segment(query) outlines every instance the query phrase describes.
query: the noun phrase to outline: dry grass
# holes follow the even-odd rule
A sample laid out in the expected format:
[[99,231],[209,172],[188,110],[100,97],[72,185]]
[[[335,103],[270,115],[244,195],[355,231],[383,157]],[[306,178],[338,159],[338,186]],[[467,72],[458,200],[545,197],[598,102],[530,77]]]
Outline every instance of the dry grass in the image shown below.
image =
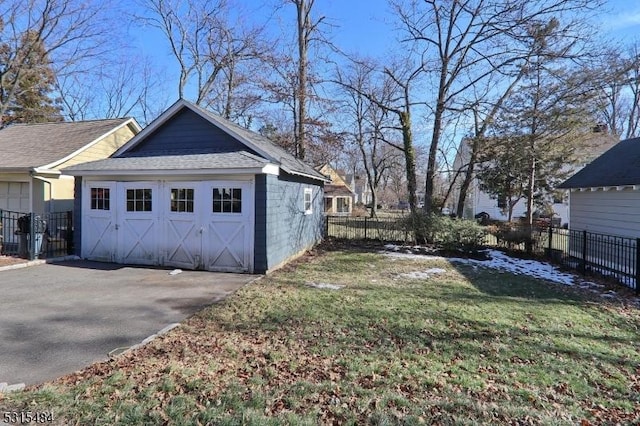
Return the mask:
[[[640,344],[638,340],[639,312],[623,303],[603,303],[564,287],[495,271],[450,264],[443,260],[393,260],[376,253],[338,250],[305,258],[245,288],[221,304],[205,309],[165,336],[140,349],[27,392],[0,397],[0,412],[4,409],[52,410],[61,424],[131,425],[162,424],[475,424],[574,424],[631,423],[640,421]],[[440,267],[444,271],[427,279],[408,279],[402,274]],[[338,291],[309,287],[309,283],[343,285]]]

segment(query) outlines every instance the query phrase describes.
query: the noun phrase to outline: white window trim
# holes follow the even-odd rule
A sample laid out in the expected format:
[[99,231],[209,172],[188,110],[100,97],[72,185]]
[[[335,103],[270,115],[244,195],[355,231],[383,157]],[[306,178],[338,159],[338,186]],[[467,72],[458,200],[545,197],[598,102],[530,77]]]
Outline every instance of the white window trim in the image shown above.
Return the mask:
[[[312,188],[304,188],[303,199],[303,207],[304,213],[305,215],[309,215],[313,213],[313,192]],[[307,210],[307,204],[306,197],[307,199],[307,194],[309,194],[309,207]]]

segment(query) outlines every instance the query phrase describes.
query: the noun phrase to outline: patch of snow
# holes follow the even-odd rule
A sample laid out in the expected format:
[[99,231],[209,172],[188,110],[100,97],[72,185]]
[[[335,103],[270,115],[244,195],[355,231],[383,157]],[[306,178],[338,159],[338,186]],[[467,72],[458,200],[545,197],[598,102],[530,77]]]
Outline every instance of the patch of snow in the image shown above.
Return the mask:
[[319,289],[339,290],[343,288],[344,286],[345,285],[341,285],[326,283],[319,283],[307,282],[306,284],[307,286]]
[[532,260],[513,258],[497,250],[488,250],[487,254],[491,258],[487,260],[482,260],[463,258],[446,258],[439,256],[426,255],[382,252],[388,257],[395,258],[418,260],[448,260],[449,262],[489,268],[521,275],[525,275],[565,285],[573,285],[576,277],[574,275],[562,272],[549,263]]
[[424,271],[418,271],[407,273],[400,274],[400,276],[404,278],[415,279],[429,279],[434,275],[448,272],[444,269],[440,268],[431,268]]
[[169,275],[171,275],[171,276],[179,274],[183,272],[181,269],[175,269],[170,272],[169,271]]

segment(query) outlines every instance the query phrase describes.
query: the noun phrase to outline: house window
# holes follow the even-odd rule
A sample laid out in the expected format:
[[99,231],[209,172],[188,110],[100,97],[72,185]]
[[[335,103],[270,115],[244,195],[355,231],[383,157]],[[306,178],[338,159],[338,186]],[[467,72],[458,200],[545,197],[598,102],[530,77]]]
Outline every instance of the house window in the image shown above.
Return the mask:
[[239,188],[213,188],[213,213],[242,213],[242,190]]
[[185,212],[192,213],[194,210],[194,189],[181,189],[171,188],[171,212]]
[[110,210],[110,188],[91,188],[91,210]]
[[152,189],[126,189],[126,210],[129,212],[152,212]]
[[327,212],[332,212],[333,206],[333,198],[329,197],[325,197],[324,200],[324,211]]
[[305,188],[304,191],[304,213],[307,214],[311,214],[312,212],[312,189],[310,188]]
[[349,213],[350,209],[349,208],[349,198],[345,197],[338,197],[337,200],[337,212],[340,213]]

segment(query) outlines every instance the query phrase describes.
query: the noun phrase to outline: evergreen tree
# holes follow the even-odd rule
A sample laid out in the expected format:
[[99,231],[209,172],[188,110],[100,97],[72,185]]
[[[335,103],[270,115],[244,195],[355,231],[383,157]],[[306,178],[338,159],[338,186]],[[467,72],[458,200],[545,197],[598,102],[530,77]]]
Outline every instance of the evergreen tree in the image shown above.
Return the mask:
[[18,45],[14,49],[7,43],[3,43],[0,47],[0,103],[3,107],[1,122],[2,127],[15,123],[32,123],[56,121],[62,121],[61,108],[59,104],[59,100],[54,97],[54,88],[55,76],[44,45],[35,32],[29,31],[23,34]]

